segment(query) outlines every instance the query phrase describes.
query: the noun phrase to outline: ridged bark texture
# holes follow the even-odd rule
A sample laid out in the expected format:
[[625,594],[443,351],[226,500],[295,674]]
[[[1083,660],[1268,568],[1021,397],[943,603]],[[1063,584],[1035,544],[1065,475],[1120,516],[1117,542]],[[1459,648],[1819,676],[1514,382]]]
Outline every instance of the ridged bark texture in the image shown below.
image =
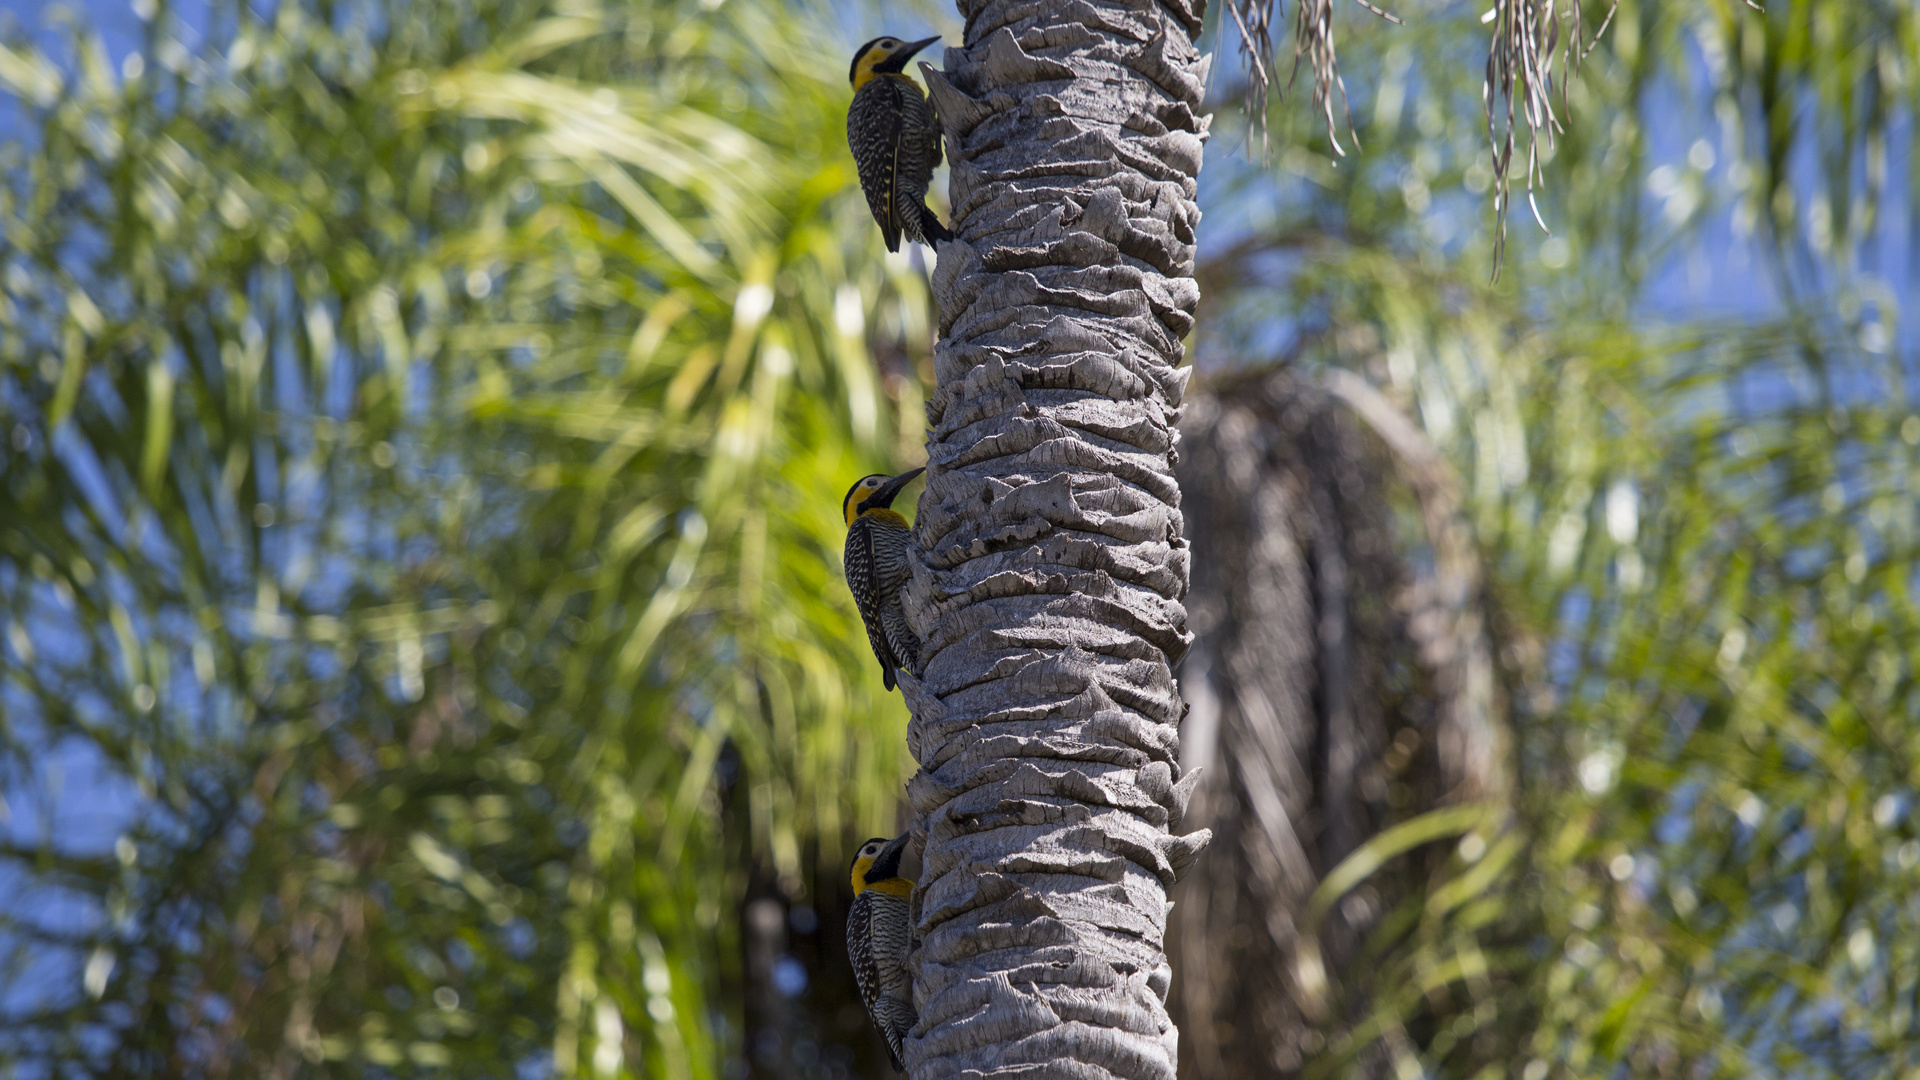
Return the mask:
[[[1317,927],[1303,924],[1308,899],[1331,868],[1387,826],[1444,805],[1503,793],[1503,742],[1495,736],[1491,659],[1482,623],[1478,566],[1445,466],[1409,423],[1357,377],[1336,372],[1329,387],[1271,372],[1223,381],[1197,397],[1184,426],[1186,457],[1180,470],[1196,547],[1191,610],[1197,642],[1182,677],[1192,708],[1183,729],[1185,762],[1204,773],[1187,818],[1213,828],[1216,844],[1185,888],[1171,928],[1171,958],[1178,976],[1172,1009],[1187,1031],[1180,1068],[1186,1080],[1295,1075],[1332,1033],[1350,1029],[1368,1016],[1376,987],[1360,948],[1383,914],[1414,895],[1441,850],[1395,860],[1353,891]],[[1423,534],[1403,535],[1391,515],[1397,475],[1422,511]],[[1359,1056],[1355,1076],[1392,1075],[1394,1028]],[[1301,937],[1311,932],[1319,945],[1303,972]]]
[[1163,953],[1169,889],[1207,838],[1177,834],[1192,782],[1179,774],[1177,725],[1183,708],[1171,671],[1191,643],[1183,606],[1189,567],[1174,473],[1176,432],[1188,371],[1177,369],[1199,294],[1192,278],[1196,181],[1207,122],[1199,113],[1207,63],[1191,46],[1202,16],[1197,3],[1144,0],[962,0],[966,47],[946,51],[944,75],[922,65],[948,138],[955,243],[942,244],[933,283],[940,314],[935,390],[929,402],[928,485],[920,503],[907,615],[924,642],[922,677],[900,680],[911,712],[908,743],[921,768],[908,787],[926,857],[916,896],[915,1002],[921,1018],[905,1049],[913,1080],[958,1077],[1172,1080],[1178,1036],[1164,1005],[1171,973]]

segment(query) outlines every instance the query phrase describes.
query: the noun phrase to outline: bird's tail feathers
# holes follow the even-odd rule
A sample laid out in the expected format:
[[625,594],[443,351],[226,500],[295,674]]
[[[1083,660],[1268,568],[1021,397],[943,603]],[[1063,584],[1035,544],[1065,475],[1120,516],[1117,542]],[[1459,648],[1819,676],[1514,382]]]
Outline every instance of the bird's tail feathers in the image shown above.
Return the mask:
[[874,1003],[875,1015],[880,1023],[889,1054],[890,1061],[896,1072],[903,1072],[904,1040],[917,1022],[917,1014],[911,1004],[891,995],[883,995]]
[[953,240],[955,236],[946,226],[942,224],[935,213],[923,204],[919,207],[921,231],[926,241],[930,246],[934,243]]

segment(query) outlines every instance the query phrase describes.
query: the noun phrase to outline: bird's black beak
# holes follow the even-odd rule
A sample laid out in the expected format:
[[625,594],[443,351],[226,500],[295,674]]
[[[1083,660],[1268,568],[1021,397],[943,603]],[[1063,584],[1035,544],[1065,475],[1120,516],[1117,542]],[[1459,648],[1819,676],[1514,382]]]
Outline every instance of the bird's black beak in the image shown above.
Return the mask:
[[903,62],[929,45],[942,40],[939,34],[917,42],[909,43],[899,57]]
[[875,508],[890,508],[893,501],[901,490],[925,471],[924,467],[919,467],[894,477],[873,494],[858,504],[857,511],[863,511]]
[[869,873],[874,876],[869,880],[884,879],[901,875],[903,858],[912,837],[911,831],[890,840],[876,858]]

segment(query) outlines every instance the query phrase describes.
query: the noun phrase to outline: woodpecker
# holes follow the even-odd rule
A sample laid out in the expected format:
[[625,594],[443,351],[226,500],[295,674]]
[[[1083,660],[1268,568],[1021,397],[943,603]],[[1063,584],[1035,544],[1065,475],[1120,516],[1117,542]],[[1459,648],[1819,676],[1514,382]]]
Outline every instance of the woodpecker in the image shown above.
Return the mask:
[[890,253],[898,251],[900,237],[927,244],[954,237],[923,201],[934,170],[942,161],[941,133],[930,104],[918,86],[903,70],[913,54],[940,39],[936,37],[908,43],[893,37],[881,37],[864,44],[855,54],[849,71],[854,94],[848,115],[848,139],[864,194]]
[[848,953],[864,1005],[887,1044],[890,1062],[896,1072],[902,1071],[902,1040],[918,1019],[911,1000],[911,979],[906,966],[910,947],[910,899],[913,883],[900,876],[900,864],[910,833],[892,839],[874,838],[864,842],[852,862],[851,879],[855,895],[847,926]]
[[906,520],[890,507],[900,490],[925,471],[922,467],[899,475],[871,474],[854,484],[843,500],[843,513],[848,529],[843,556],[845,575],[868,634],[871,646],[882,667],[884,686],[889,690],[896,688],[896,669],[904,667],[916,676],[919,671],[919,640],[906,621],[899,594],[909,574],[907,555],[911,534]]

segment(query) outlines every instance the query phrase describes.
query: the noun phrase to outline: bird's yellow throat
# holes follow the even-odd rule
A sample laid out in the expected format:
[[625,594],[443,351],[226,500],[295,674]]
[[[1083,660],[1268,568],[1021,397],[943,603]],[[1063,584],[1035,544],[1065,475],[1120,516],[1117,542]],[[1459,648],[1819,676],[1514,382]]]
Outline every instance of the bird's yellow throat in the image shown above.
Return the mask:
[[904,517],[896,511],[889,508],[871,508],[849,518],[849,525],[858,518],[868,518],[903,528],[907,528],[907,523]]
[[870,51],[859,59],[851,86],[856,92],[869,82],[878,77],[888,77],[901,79],[918,89],[911,78],[900,72],[879,72],[874,70],[876,65],[888,59],[890,55],[877,49]]
[[856,896],[861,891],[870,890],[902,898],[910,898],[913,884],[904,879],[895,877],[876,882],[869,883],[862,889],[856,885]]
[[913,887],[911,882],[899,877],[894,877],[872,882],[867,881],[866,874],[872,863],[872,859],[862,858],[855,866],[850,879],[856,896],[867,890],[871,890],[903,898],[909,898]]

